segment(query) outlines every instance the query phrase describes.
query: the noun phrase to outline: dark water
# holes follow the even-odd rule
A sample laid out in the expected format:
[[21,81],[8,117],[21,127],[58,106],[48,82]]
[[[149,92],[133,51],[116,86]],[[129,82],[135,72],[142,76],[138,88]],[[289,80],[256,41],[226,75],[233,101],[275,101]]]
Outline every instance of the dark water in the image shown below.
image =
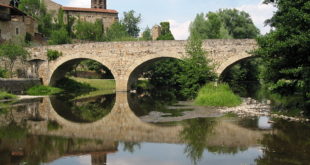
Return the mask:
[[0,165],[20,164],[77,165],[97,165],[101,164],[122,165],[159,165],[217,164],[222,165],[288,165],[293,164],[308,165],[310,161],[310,125],[306,124],[277,120],[272,124],[268,123],[269,117],[257,117],[239,118],[233,115],[221,115],[214,109],[191,106],[188,102],[176,103],[176,99],[168,94],[153,95],[149,94],[137,94],[117,93],[108,95],[77,99],[62,96],[56,97],[36,99],[21,102],[9,103],[0,103]]

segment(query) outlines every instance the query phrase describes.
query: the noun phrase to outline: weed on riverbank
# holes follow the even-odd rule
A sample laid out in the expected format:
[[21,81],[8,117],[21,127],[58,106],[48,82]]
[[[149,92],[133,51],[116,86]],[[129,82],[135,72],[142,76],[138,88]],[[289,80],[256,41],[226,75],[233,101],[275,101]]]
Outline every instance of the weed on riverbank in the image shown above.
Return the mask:
[[195,103],[197,105],[205,106],[224,107],[232,107],[240,105],[242,102],[242,101],[240,97],[234,94],[227,84],[218,84],[216,87],[213,83],[209,83],[202,88],[200,90],[197,97],[196,96]]

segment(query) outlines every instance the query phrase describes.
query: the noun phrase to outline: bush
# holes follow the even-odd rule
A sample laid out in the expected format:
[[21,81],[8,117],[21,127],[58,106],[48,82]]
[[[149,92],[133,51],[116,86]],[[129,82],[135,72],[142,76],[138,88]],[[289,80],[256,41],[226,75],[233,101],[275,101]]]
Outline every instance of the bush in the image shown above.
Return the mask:
[[61,56],[62,56],[62,53],[58,51],[54,50],[52,50],[48,49],[47,52],[47,56],[49,61],[51,61],[55,60]]
[[195,103],[196,105],[209,106],[222,107],[226,106],[227,107],[231,107],[240,105],[242,102],[241,98],[233,93],[229,86],[226,84],[220,84],[217,86],[211,83],[210,83],[206,85],[201,89],[200,90],[197,97],[196,96]]
[[4,100],[13,99],[17,98],[17,96],[6,92],[0,91],[0,100]]
[[48,42],[48,43],[52,45],[65,44],[71,43],[71,39],[67,31],[65,31],[67,30],[63,28],[59,30],[52,31],[51,36]]
[[8,71],[4,69],[0,68],[0,78],[4,78],[8,77]]
[[51,95],[56,94],[62,92],[62,90],[58,88],[48,86],[38,85],[39,86],[35,86],[27,90],[26,93],[30,95]]

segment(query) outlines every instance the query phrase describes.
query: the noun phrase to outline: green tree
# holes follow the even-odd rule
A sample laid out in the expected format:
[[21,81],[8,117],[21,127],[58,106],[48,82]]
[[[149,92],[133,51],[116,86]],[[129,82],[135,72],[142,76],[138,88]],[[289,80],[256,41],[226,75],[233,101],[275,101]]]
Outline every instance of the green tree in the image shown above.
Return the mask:
[[56,30],[52,31],[51,35],[49,39],[48,43],[52,45],[62,44],[66,44],[71,43],[71,39],[66,29],[64,28],[59,29],[61,30]]
[[161,33],[159,37],[158,36],[157,40],[174,40],[174,37],[170,30],[170,23],[168,22],[162,22],[160,23],[161,27]]
[[108,28],[106,35],[106,40],[109,41],[119,41],[130,40],[134,40],[130,36],[126,30],[126,29],[125,25],[119,22],[116,22],[109,27],[111,28]]
[[147,27],[143,33],[142,35],[142,39],[146,41],[151,40],[152,40],[151,31],[149,27]]
[[75,26],[75,34],[76,38],[83,40],[98,41],[103,41],[104,39],[104,31],[103,22],[100,20],[96,20],[96,22],[94,23],[78,20],[76,25]]
[[23,61],[27,58],[28,54],[28,52],[21,46],[16,44],[10,43],[5,43],[0,45],[0,58],[6,61],[7,62],[6,66],[9,68],[7,68],[9,71],[12,78],[13,75],[13,69],[15,62],[19,59]]
[[231,38],[221,18],[217,13],[210,12],[206,15],[208,16],[205,18],[203,13],[197,15],[194,21],[194,22],[191,23],[190,28],[190,32],[191,36],[195,38],[206,39],[214,39],[227,38]]
[[20,2],[18,8],[38,20],[38,31],[46,36],[50,36],[51,32],[53,29],[52,17],[51,14],[47,13],[47,11],[44,1],[38,0],[20,0]]
[[180,75],[178,81],[181,85],[181,94],[187,98],[191,98],[192,99],[196,97],[199,89],[204,85],[208,83],[209,82],[215,81],[216,79],[217,78],[212,66],[211,67],[210,62],[206,57],[207,52],[202,48],[202,42],[203,41],[198,38],[190,38],[187,43],[186,50],[188,57],[185,58],[183,63],[181,63],[182,71],[179,75]]
[[132,10],[128,12],[124,12],[124,17],[122,21],[121,21],[123,25],[124,25],[127,32],[130,36],[137,38],[139,36],[140,28],[139,29],[138,25],[141,21],[141,14],[140,14],[137,16],[135,16],[135,12],[136,11]]
[[217,12],[224,24],[224,25],[228,31],[228,34],[233,38],[238,39],[255,38],[259,35],[260,31],[259,30],[254,24],[249,14],[243,11],[240,11],[236,9],[222,9]]
[[303,98],[298,103],[301,108],[309,111],[310,107],[310,56],[309,51],[310,53],[310,2],[306,0],[290,1],[292,0],[266,0],[265,3],[273,3],[278,9],[272,18],[267,21],[274,30],[264,36],[258,38],[258,43],[260,47],[256,53],[263,59],[263,63],[266,69],[266,70],[262,75],[271,92],[276,93],[284,97],[295,97],[299,96]]
[[254,24],[249,14],[243,11],[239,11],[236,9],[222,9],[216,12],[209,12],[205,18],[203,13],[197,15],[195,19],[190,26],[190,32],[191,36],[199,37],[202,39],[210,39],[231,38],[236,38],[240,39],[245,38],[256,38],[259,34],[259,30]]

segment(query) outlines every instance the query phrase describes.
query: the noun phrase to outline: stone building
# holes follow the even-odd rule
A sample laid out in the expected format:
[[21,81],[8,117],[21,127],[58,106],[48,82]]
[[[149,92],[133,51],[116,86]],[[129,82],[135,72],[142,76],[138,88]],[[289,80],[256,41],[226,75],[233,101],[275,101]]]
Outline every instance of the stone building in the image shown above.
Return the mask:
[[0,3],[0,40],[2,41],[7,40],[24,39],[26,35],[26,33],[28,33],[33,36],[37,33],[37,24],[35,19],[29,16],[25,13],[16,8],[17,7],[10,6],[11,1],[5,0],[1,0]]
[[159,25],[155,25],[155,27],[154,25],[151,31],[152,39],[153,40],[157,40],[158,36],[159,37],[161,33],[161,27]]
[[77,19],[81,19],[81,20],[94,23],[97,20],[101,20],[103,23],[105,29],[109,28],[114,22],[118,21],[118,12],[115,10],[107,9],[106,0],[92,0],[91,3],[91,8],[87,8],[69,7],[63,6],[54,2],[51,0],[44,0],[47,10],[55,16],[56,16],[60,8],[64,11],[65,15],[64,21],[67,22],[69,17],[74,17]]

